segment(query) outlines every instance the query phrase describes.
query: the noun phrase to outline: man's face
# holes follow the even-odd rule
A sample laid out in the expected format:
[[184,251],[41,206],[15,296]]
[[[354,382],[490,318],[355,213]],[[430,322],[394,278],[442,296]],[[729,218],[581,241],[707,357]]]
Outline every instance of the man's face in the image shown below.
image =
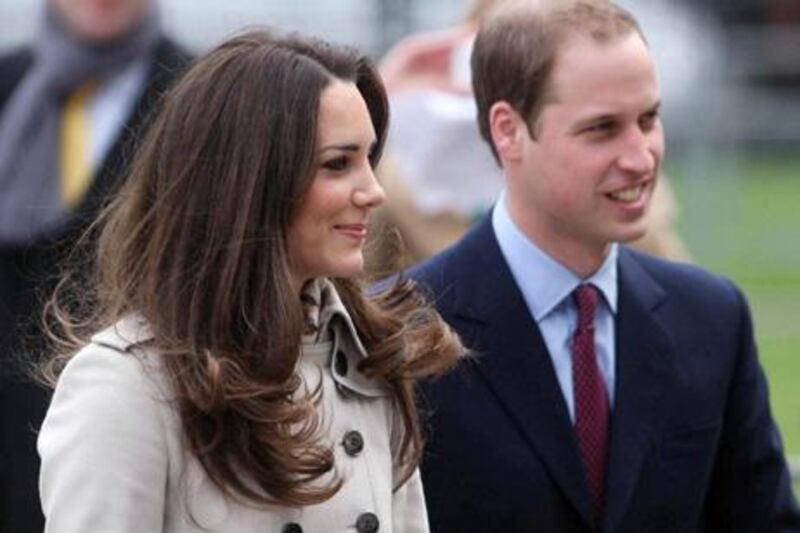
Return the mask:
[[142,18],[146,10],[154,0],[50,0],[58,17],[68,29],[81,39],[92,42],[103,42],[112,41],[122,37],[134,27]]
[[551,100],[542,109],[534,128],[536,140],[525,134],[516,167],[508,181],[509,209],[524,232],[546,251],[557,258],[564,255],[604,256],[610,242],[634,240],[645,233],[644,215],[652,195],[664,149],[662,125],[658,114],[659,90],[654,68],[646,46],[638,35],[632,34],[602,44],[581,36],[573,37],[563,44],[557,56],[551,79]]

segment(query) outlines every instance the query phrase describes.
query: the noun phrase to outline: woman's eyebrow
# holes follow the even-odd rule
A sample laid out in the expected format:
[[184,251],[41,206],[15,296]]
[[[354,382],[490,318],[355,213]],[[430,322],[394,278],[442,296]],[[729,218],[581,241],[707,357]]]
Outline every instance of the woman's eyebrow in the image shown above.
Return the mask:
[[356,143],[348,143],[344,144],[332,144],[321,147],[321,151],[330,150],[334,150],[332,149],[344,151],[355,152],[360,149],[360,145]]
[[[336,150],[351,152],[355,152],[359,151],[362,147],[362,145],[358,143],[355,142],[351,143],[334,143],[322,146],[319,151]],[[371,151],[377,143],[377,140],[368,143],[368,147]]]

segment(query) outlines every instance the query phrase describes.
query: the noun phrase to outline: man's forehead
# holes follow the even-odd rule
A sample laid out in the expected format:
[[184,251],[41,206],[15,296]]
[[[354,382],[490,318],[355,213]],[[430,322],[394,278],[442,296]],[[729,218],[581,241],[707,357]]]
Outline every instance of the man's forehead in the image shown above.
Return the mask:
[[559,45],[553,57],[553,62],[550,72],[550,78],[555,82],[568,78],[572,80],[588,79],[595,77],[598,81],[623,76],[628,72],[641,74],[640,70],[654,71],[653,59],[648,47],[641,37],[635,31],[607,40],[599,40],[581,33],[574,33],[566,38]]
[[575,102],[587,107],[592,103],[596,107],[607,107],[606,113],[617,103],[630,104],[633,99],[637,102],[637,106],[647,108],[657,105],[660,98],[659,86],[651,56],[645,44],[635,32],[609,42],[599,42],[586,37],[575,37],[566,42],[556,55],[546,92],[544,104],[554,103]]

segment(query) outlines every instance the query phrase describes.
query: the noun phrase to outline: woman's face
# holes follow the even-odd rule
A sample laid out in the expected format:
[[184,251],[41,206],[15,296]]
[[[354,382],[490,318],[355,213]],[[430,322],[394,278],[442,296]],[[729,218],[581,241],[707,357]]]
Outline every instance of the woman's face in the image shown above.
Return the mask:
[[294,277],[300,286],[309,279],[322,276],[343,278],[355,276],[363,270],[363,247],[367,234],[367,220],[370,210],[383,202],[385,194],[374,176],[369,157],[376,143],[376,134],[366,104],[354,83],[335,80],[321,92],[318,122],[313,180],[294,215],[288,233],[288,246]]

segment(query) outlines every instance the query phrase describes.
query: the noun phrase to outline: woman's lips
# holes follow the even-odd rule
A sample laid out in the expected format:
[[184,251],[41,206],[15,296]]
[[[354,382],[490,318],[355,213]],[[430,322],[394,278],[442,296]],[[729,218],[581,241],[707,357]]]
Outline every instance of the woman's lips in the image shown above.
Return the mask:
[[350,237],[357,239],[362,239],[366,237],[367,233],[367,226],[364,224],[339,224],[334,226],[334,229]]

